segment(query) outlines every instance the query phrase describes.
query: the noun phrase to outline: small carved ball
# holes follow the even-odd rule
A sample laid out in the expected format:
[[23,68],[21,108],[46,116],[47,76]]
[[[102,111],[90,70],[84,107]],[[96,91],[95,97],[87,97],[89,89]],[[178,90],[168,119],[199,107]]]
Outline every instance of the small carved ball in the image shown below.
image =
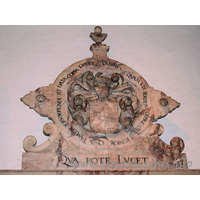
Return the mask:
[[116,73],[114,73],[111,77],[112,82],[118,82],[119,80],[119,75]]
[[128,107],[132,104],[132,101],[130,97],[129,97],[125,100],[124,104],[127,108]]
[[79,97],[81,96],[78,95],[74,97],[74,104],[77,106],[81,106],[83,102],[83,99]]
[[89,81],[94,79],[93,73],[92,72],[88,73],[88,74],[86,78],[88,81],[89,79]]
[[168,100],[166,98],[162,98],[158,101],[160,101],[160,105],[163,106],[167,106],[168,104]]
[[100,26],[96,26],[94,29],[94,32],[97,33],[102,33],[102,28]]
[[36,99],[39,103],[43,103],[46,99],[46,97],[44,95],[40,94],[36,96]]

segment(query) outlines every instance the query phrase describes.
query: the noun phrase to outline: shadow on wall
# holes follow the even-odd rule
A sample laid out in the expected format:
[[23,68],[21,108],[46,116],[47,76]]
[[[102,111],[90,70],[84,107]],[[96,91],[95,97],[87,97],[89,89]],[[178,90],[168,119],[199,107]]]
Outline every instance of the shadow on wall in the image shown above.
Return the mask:
[[163,134],[160,136],[160,140],[161,138],[165,143],[170,144],[171,139],[174,137],[181,137],[179,138],[183,139],[184,143],[189,140],[189,137],[187,133],[176,125],[177,124],[172,123],[169,119],[165,118],[161,119],[156,123],[160,123],[163,126],[164,130]]

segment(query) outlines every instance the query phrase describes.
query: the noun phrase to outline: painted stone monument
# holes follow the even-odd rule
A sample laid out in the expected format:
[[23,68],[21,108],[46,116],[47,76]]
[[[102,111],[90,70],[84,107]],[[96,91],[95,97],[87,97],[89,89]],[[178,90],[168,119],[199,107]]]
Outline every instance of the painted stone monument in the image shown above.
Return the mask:
[[54,83],[44,87],[40,87],[21,98],[21,101],[42,116],[46,116],[52,121],[44,125],[43,132],[49,137],[43,144],[36,146],[37,139],[33,136],[28,136],[24,139],[23,144],[25,152],[22,157],[22,169],[45,170],[66,170],[79,171],[80,174],[102,171],[112,171],[116,173],[131,173],[131,170],[142,169],[156,169],[187,168],[186,154],[182,152],[184,148],[184,143],[182,139],[178,137],[173,137],[169,145],[162,141],[159,137],[163,132],[163,127],[159,123],[155,123],[158,119],[164,117],[169,113],[180,106],[179,103],[161,91],[156,90],[148,85],[144,78],[135,71],[124,64],[106,57],[110,47],[102,43],[106,38],[108,34],[102,33],[102,28],[98,26],[90,36],[95,43],[90,46],[93,56],[89,58],[79,61],[66,68],[56,79]]

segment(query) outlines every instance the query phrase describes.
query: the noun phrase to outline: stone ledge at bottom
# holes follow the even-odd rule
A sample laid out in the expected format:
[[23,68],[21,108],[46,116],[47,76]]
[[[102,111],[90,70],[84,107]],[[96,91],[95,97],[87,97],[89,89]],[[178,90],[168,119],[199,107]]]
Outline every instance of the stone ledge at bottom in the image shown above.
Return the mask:
[[169,170],[131,170],[127,171],[119,170],[115,171],[115,170],[106,171],[96,170],[78,170],[74,171],[70,170],[0,170],[0,175],[200,175],[200,169],[177,169],[175,170],[171,169]]

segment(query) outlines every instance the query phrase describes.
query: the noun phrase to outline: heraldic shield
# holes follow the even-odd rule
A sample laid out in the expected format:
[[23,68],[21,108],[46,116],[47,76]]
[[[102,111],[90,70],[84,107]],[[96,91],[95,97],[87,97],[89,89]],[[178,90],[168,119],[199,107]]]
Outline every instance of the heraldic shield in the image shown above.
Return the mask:
[[117,102],[101,101],[91,101],[90,104],[90,125],[91,129],[95,132],[101,132],[106,134],[111,133],[115,133],[118,131],[119,125],[118,107],[118,103]]

